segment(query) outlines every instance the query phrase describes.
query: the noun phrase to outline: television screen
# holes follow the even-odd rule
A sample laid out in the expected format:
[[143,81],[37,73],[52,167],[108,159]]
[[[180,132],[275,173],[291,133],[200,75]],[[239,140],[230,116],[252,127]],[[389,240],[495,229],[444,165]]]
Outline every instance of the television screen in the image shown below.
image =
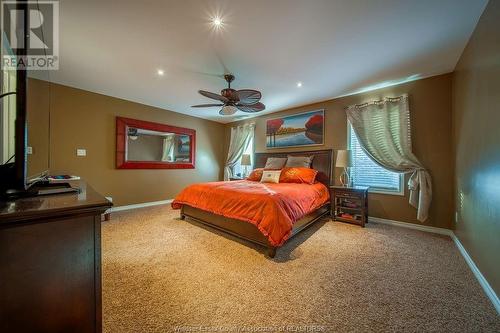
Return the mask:
[[[16,179],[16,184],[27,183],[43,174],[47,173],[49,169],[50,143],[50,85],[50,72],[42,68],[27,68],[26,73],[27,78],[25,95],[18,92],[18,81],[21,77],[21,72],[5,60],[16,57],[16,51],[11,47],[7,33],[2,28],[1,41],[1,58],[2,62],[1,75],[1,93],[15,92],[19,94],[6,96],[0,101],[0,164],[15,163],[16,178],[24,174],[21,180]],[[24,131],[17,129],[18,137],[26,133],[26,140],[24,149],[18,149],[16,157],[16,143],[22,142],[22,138],[16,137],[16,118],[19,123],[24,120],[19,117],[21,111],[18,104],[20,97],[26,100],[25,113]],[[40,13],[33,10],[30,19],[34,26],[42,25],[34,21],[41,21]],[[26,56],[30,56],[31,49],[27,47]]]
[[[0,108],[0,161],[2,165],[10,162],[15,162],[15,132],[16,110],[16,95],[8,95],[2,98]],[[16,77],[17,71],[2,65],[1,76],[1,94],[3,94],[16,91]],[[7,55],[13,56],[14,54],[4,32],[2,30],[1,53],[2,59]]]

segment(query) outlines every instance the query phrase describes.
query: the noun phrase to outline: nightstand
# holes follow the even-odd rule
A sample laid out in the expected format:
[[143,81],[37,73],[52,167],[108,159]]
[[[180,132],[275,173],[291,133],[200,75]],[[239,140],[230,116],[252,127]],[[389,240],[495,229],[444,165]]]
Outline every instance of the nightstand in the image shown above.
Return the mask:
[[363,186],[346,187],[342,186],[330,186],[331,214],[333,220],[355,224],[364,227],[368,220],[368,191],[369,187]]
[[243,180],[244,178],[235,177],[231,177],[230,176],[229,181],[234,181]]

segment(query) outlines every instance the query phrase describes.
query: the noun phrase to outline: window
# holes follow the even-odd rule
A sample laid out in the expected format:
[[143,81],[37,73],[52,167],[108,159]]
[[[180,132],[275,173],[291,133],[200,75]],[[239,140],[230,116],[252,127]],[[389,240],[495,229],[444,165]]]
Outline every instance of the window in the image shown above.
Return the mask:
[[404,174],[395,173],[384,168],[372,161],[362,149],[350,123],[348,123],[348,146],[351,151],[353,167],[350,168],[353,185],[366,186],[370,186],[370,192],[404,195]]
[[[233,168],[233,175],[237,177],[243,177],[249,174],[250,170],[252,170],[252,166],[242,166],[241,163],[241,157],[240,159],[237,163]],[[248,154],[252,156],[253,156],[253,143],[254,139],[253,136],[252,136],[243,154]],[[253,165],[253,159],[251,162],[252,162]]]

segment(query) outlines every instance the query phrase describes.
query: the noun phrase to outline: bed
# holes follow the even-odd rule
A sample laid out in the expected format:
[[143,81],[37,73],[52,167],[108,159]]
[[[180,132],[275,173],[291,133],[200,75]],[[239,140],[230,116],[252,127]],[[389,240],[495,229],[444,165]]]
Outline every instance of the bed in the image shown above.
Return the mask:
[[[330,213],[328,188],[331,182],[332,164],[332,150],[317,150],[311,151],[272,153],[255,153],[254,158],[254,168],[263,168],[268,157],[307,156],[314,156],[311,167],[319,172],[316,177],[317,184],[263,184],[246,180],[227,182],[217,182],[189,185],[172,203],[172,208],[180,208],[181,219],[189,219],[259,245],[267,247],[269,257],[274,257],[277,249],[303,230],[326,215]],[[238,206],[234,214],[218,208],[222,205],[226,206]],[[245,198],[247,204],[241,204]]]

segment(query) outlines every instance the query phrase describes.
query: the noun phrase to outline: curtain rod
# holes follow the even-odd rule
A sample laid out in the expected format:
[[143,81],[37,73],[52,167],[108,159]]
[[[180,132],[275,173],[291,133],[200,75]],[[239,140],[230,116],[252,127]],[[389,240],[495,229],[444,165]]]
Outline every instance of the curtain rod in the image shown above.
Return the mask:
[[344,111],[345,110],[353,108],[363,108],[370,105],[380,105],[384,104],[388,102],[398,102],[409,97],[407,93],[397,97],[385,97],[381,100],[376,100],[364,103],[352,105],[344,107]]

